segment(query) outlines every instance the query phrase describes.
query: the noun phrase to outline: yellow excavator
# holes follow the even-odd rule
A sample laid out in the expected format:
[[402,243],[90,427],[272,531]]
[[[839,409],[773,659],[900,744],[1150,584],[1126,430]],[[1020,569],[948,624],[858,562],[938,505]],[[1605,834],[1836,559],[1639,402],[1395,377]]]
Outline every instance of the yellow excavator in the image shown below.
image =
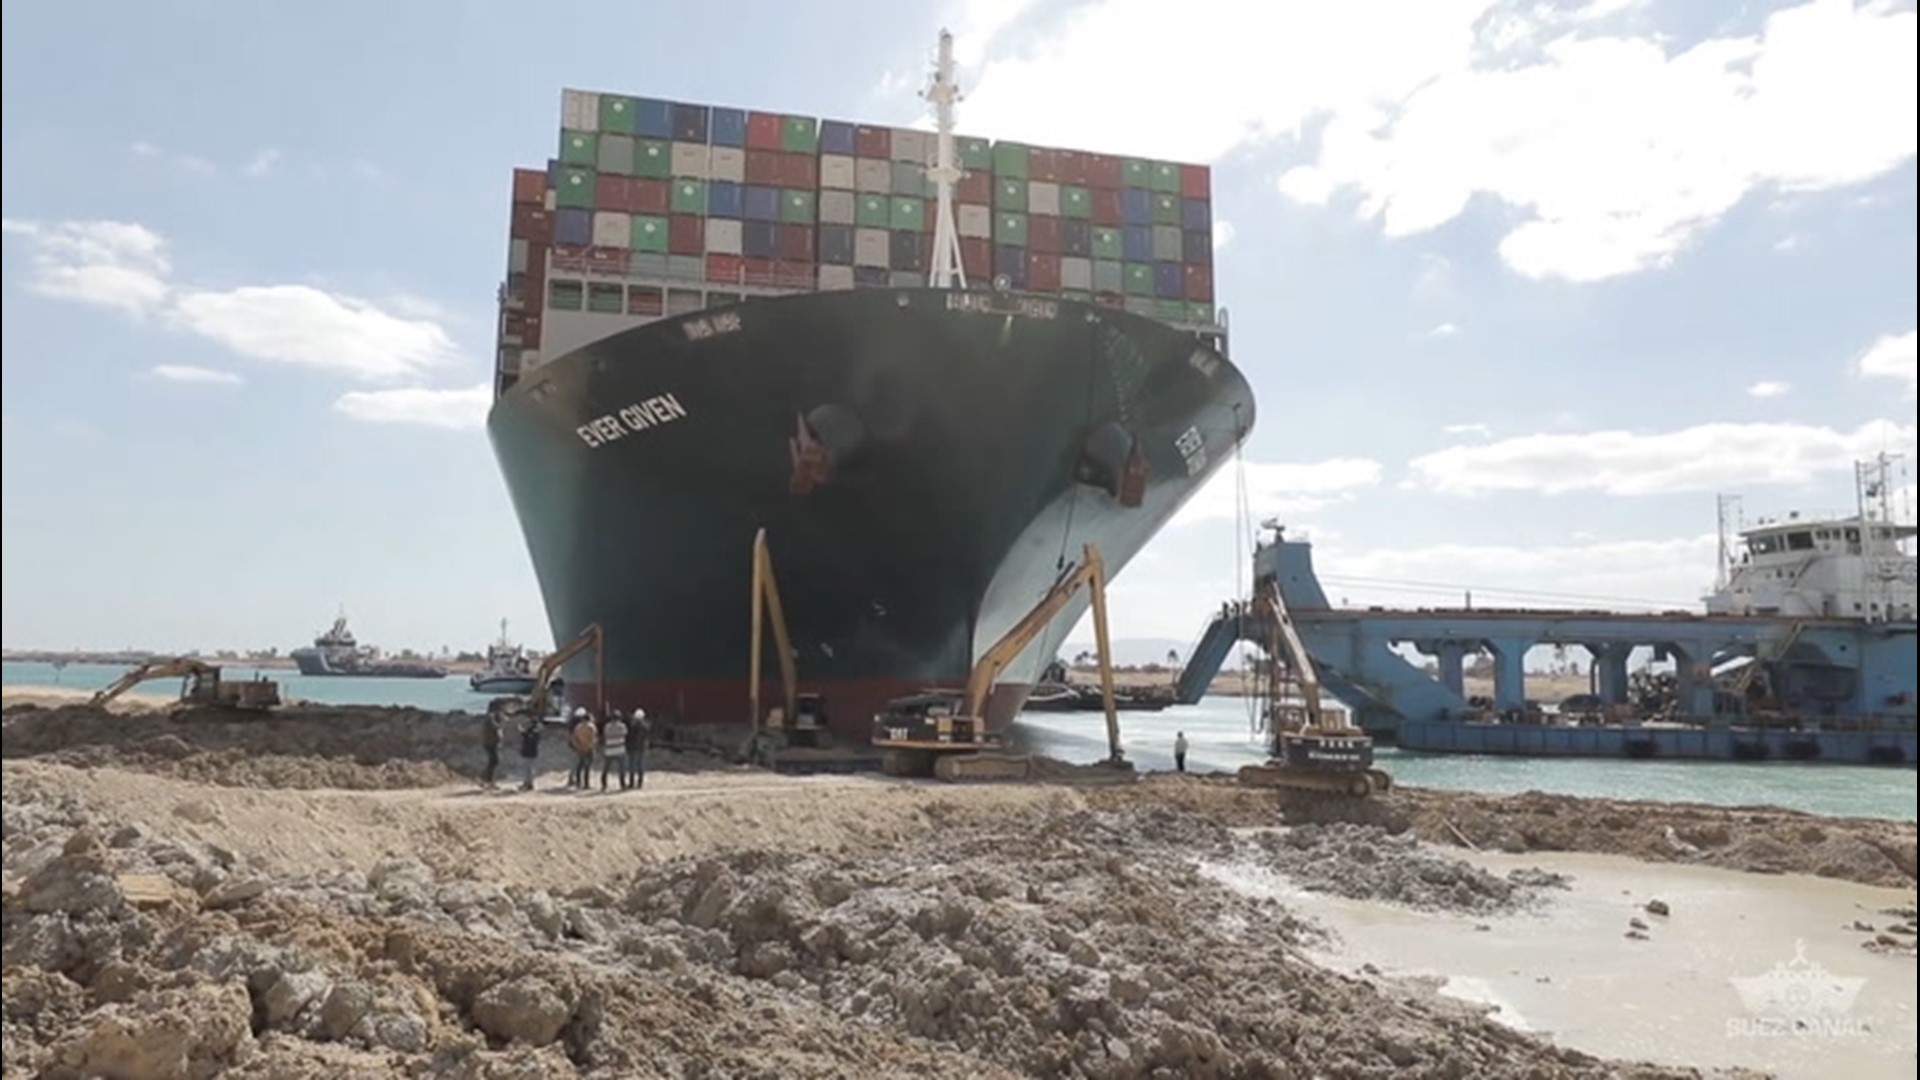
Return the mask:
[[566,663],[590,648],[594,650],[594,667],[596,683],[596,699],[604,709],[606,700],[604,636],[598,622],[588,625],[579,635],[544,658],[534,672],[532,689],[524,699],[510,696],[493,700],[493,707],[522,712],[543,720],[551,707],[550,684],[554,677]]
[[882,771],[894,776],[934,776],[947,781],[1028,779],[1033,772],[1030,756],[1007,752],[1002,736],[988,730],[985,711],[988,696],[1002,672],[1041,633],[1082,587],[1090,587],[1109,749],[1106,765],[1130,771],[1120,747],[1107,616],[1104,563],[1095,545],[1086,544],[1080,565],[1069,569],[1032,610],[983,654],[971,673],[965,692],[938,690],[889,701],[887,711],[875,717],[871,742],[883,751]]
[[279,684],[260,676],[248,681],[228,681],[223,678],[221,667],[188,657],[177,657],[144,663],[132,669],[92,696],[88,704],[99,709],[141,683],[149,680],[176,677],[184,679],[179,702],[183,706],[216,707],[263,711],[281,705]]
[[[1244,786],[1311,791],[1360,798],[1391,788],[1391,775],[1374,767],[1373,740],[1342,711],[1330,712],[1323,708],[1319,678],[1287,608],[1277,578],[1267,576],[1257,582],[1250,614],[1265,621],[1271,630],[1267,645],[1268,661],[1275,673],[1269,719],[1270,757],[1266,763],[1241,767],[1237,781]],[[1300,707],[1282,701],[1282,688],[1297,683]],[[1293,678],[1282,678],[1282,659]]]
[[[752,550],[751,645],[749,680],[750,710],[749,723],[753,730],[754,756],[760,757],[777,751],[781,745],[818,746],[828,725],[824,699],[819,694],[804,694],[799,691],[794,652],[776,580],[765,528],[756,532]],[[763,653],[770,628],[781,677],[781,697],[779,705],[764,707],[762,695]]]

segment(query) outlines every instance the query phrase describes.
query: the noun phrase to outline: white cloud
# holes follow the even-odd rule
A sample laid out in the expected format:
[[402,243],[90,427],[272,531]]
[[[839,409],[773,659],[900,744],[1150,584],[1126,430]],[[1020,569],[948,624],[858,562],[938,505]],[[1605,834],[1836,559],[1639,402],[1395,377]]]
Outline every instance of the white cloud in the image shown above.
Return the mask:
[[[1160,0],[1071,0],[1065,10],[1006,29],[1011,18],[996,22],[985,62],[967,74],[962,126],[1024,141],[1207,163],[1251,141],[1285,139],[1312,149],[1312,161],[1281,174],[1280,191],[1299,201],[1324,205],[1353,190],[1358,215],[1397,237],[1428,231],[1459,217],[1475,194],[1491,195],[1516,213],[1499,251],[1526,276],[1595,280],[1661,265],[1756,188],[1821,191],[1878,177],[1914,155],[1915,15],[1878,2],[1857,10],[1845,0],[1816,0],[1772,14],[1754,35],[1713,37],[1670,55],[1668,40],[1644,30],[1633,3],[1599,0],[1572,11],[1486,0],[1307,0],[1286,4],[1247,4],[1239,0],[1184,0],[1175,19]],[[1172,93],[1154,79],[1114,79],[1114,70],[1152,70],[1170,56],[1207,57],[1204,88]]]
[[1446,424],[1442,429],[1443,433],[1450,435],[1469,435],[1484,438],[1490,437],[1492,433],[1491,425],[1481,422]]
[[42,295],[110,308],[132,315],[159,314],[167,323],[218,343],[249,358],[328,370],[369,381],[392,381],[442,368],[457,360],[457,349],[439,321],[418,315],[418,301],[393,311],[372,302],[303,285],[246,286],[225,290],[196,289],[175,284],[162,237],[141,225],[109,221],[41,223],[7,220],[4,230],[33,244],[32,270],[26,288]]
[[1743,485],[1806,482],[1820,473],[1843,469],[1889,445],[1911,447],[1915,441],[1915,425],[1876,420],[1850,432],[1796,423],[1713,423],[1665,433],[1649,434],[1618,430],[1570,434],[1533,434],[1480,445],[1451,447],[1413,459],[1410,466],[1417,483],[1443,493],[1470,495],[1501,491],[1527,491],[1553,494],[1587,490],[1623,495],[1715,491]]
[[1858,362],[1858,371],[1864,377],[1890,379],[1904,383],[1909,396],[1915,394],[1917,338],[1915,330],[1897,335],[1885,335],[1876,340]]
[[215,175],[219,169],[210,161],[195,154],[170,152],[151,142],[144,140],[137,140],[128,147],[129,152],[139,158],[165,162],[185,171],[205,176]]
[[458,430],[477,428],[482,425],[493,398],[490,384],[483,383],[470,388],[455,390],[416,388],[348,392],[334,403],[337,410],[357,420],[372,423],[407,424]]
[[1711,533],[1685,538],[1521,546],[1452,544],[1413,548],[1348,551],[1337,547],[1315,548],[1314,565],[1333,604],[1419,607],[1460,606],[1470,589],[1475,606],[1610,608],[1634,610],[1699,607],[1699,597],[1712,582],[1717,539]]
[[1440,339],[1456,336],[1460,331],[1459,327],[1451,322],[1443,322],[1434,326],[1425,332],[1425,336],[1429,338]]
[[1755,383],[1746,390],[1751,397],[1765,399],[1786,395],[1792,388],[1788,382],[1773,380],[1764,380]]
[[[1360,490],[1378,485],[1383,471],[1378,462],[1362,459],[1334,459],[1308,464],[1246,462],[1243,467],[1249,513],[1256,521],[1275,514],[1310,513],[1335,502],[1345,502],[1355,497]],[[1233,520],[1238,516],[1240,471],[1230,463],[1222,468],[1185,504],[1171,522],[1174,527],[1212,520]]]
[[248,177],[259,178],[266,176],[277,167],[281,159],[281,153],[277,149],[265,148],[256,153],[243,170]]
[[151,369],[151,374],[164,380],[183,383],[232,385],[242,382],[241,377],[234,373],[221,370],[191,365],[160,364]]
[[1229,221],[1223,219],[1214,221],[1212,230],[1213,236],[1213,249],[1216,253],[1231,244],[1236,235],[1236,230],[1233,224]]

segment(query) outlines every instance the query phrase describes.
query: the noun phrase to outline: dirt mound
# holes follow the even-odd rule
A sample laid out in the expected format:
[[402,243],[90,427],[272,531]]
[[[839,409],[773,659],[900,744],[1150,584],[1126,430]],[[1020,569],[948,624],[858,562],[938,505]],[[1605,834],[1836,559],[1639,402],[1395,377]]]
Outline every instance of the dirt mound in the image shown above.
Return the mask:
[[1295,950],[1313,932],[1276,903],[1246,898],[1204,879],[1195,860],[1234,852],[1234,835],[1219,824],[1173,808],[1071,809],[1071,800],[1003,817],[945,809],[913,840],[814,855],[764,849],[669,861],[557,895],[528,883],[479,881],[457,860],[433,867],[401,853],[361,870],[315,865],[300,875],[271,878],[242,854],[192,840],[174,815],[139,824],[108,819],[86,799],[10,781],[3,796],[5,1076],[289,1077],[407,1075],[426,1077],[1056,1075],[1103,1077],[1283,1075],[1678,1076],[1688,1072],[1622,1068],[1547,1045],[1431,995],[1321,971]]
[[1288,876],[1309,891],[1330,893],[1354,899],[1380,900],[1423,910],[1440,910],[1476,914],[1500,914],[1536,904],[1545,889],[1568,887],[1565,876],[1530,868],[1512,871],[1504,878],[1427,848],[1408,834],[1393,835],[1377,827],[1336,824],[1301,826],[1276,833],[1268,832],[1243,842],[1244,856],[1255,866]]

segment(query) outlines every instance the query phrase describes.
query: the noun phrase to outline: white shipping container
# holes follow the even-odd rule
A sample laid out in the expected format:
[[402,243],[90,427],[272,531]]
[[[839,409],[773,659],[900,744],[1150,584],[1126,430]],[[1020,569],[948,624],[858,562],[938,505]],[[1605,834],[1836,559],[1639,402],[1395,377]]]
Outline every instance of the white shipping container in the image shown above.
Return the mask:
[[1123,285],[1123,269],[1120,261],[1096,260],[1094,264],[1094,290],[1105,292],[1120,292]]
[[819,160],[819,187],[823,189],[855,190],[855,159],[850,156],[834,154],[822,154]]
[[554,188],[549,188],[545,193],[543,200],[543,208],[550,213],[557,209],[557,193]]
[[890,234],[888,230],[877,228],[858,228],[855,233],[854,265],[858,266],[884,268],[888,267],[890,259]]
[[992,210],[985,205],[971,204],[959,204],[957,208],[957,232],[962,237],[990,239],[992,235]]
[[563,89],[562,127],[570,129],[584,131],[598,131],[599,125],[600,102],[598,93]]
[[892,185],[892,170],[890,162],[873,159],[857,159],[855,190],[862,193],[890,194]]
[[929,133],[917,130],[896,128],[892,130],[891,139],[892,159],[897,162],[909,162],[924,165],[930,163],[930,153],[933,144]]
[[1173,226],[1159,225],[1153,227],[1153,256],[1155,260],[1179,262],[1182,258],[1182,236],[1180,228]]
[[1063,289],[1088,291],[1092,290],[1092,260],[1082,257],[1067,256],[1061,259],[1061,285]]
[[594,246],[620,248],[628,248],[631,242],[631,215],[622,212],[610,211],[596,211],[593,219],[592,242]]
[[853,225],[856,219],[856,197],[853,192],[842,190],[824,190],[819,193],[818,204],[818,218],[822,224]]
[[512,239],[510,245],[510,252],[509,273],[524,273],[528,270],[529,258],[529,242],[525,239]]
[[1028,213],[1058,216],[1060,210],[1060,189],[1059,184],[1035,181],[1028,185]]
[[711,152],[710,168],[712,180],[740,183],[744,183],[745,161],[745,149],[734,147],[712,147]]
[[820,265],[818,275],[818,286],[821,291],[852,289],[854,285],[854,271],[851,266],[833,265]]
[[671,172],[673,177],[682,178],[709,179],[711,171],[711,155],[709,146],[701,144],[674,142],[671,146]]
[[707,253],[737,255],[742,254],[742,221],[722,218],[708,218],[705,222],[705,244]]

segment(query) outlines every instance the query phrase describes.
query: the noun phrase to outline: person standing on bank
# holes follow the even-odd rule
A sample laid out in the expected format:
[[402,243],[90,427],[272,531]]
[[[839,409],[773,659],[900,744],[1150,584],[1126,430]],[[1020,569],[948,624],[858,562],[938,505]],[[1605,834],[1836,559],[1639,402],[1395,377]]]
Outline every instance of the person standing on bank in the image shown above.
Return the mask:
[[1188,744],[1184,731],[1179,731],[1176,736],[1173,749],[1176,768],[1176,771],[1184,773]]
[[500,749],[502,738],[503,718],[498,704],[489,707],[488,711],[482,722],[482,740],[485,762],[481,779],[482,786],[490,789],[496,786],[496,776],[500,761]]
[[644,781],[645,753],[650,736],[650,725],[644,709],[636,707],[626,725],[625,744],[627,774],[632,789],[639,789]]
[[608,774],[617,769],[619,777],[619,790],[627,790],[629,786],[629,775],[625,747],[627,736],[627,726],[619,709],[609,709],[606,718],[599,735],[598,750],[601,762],[600,788],[604,793],[608,787]]

